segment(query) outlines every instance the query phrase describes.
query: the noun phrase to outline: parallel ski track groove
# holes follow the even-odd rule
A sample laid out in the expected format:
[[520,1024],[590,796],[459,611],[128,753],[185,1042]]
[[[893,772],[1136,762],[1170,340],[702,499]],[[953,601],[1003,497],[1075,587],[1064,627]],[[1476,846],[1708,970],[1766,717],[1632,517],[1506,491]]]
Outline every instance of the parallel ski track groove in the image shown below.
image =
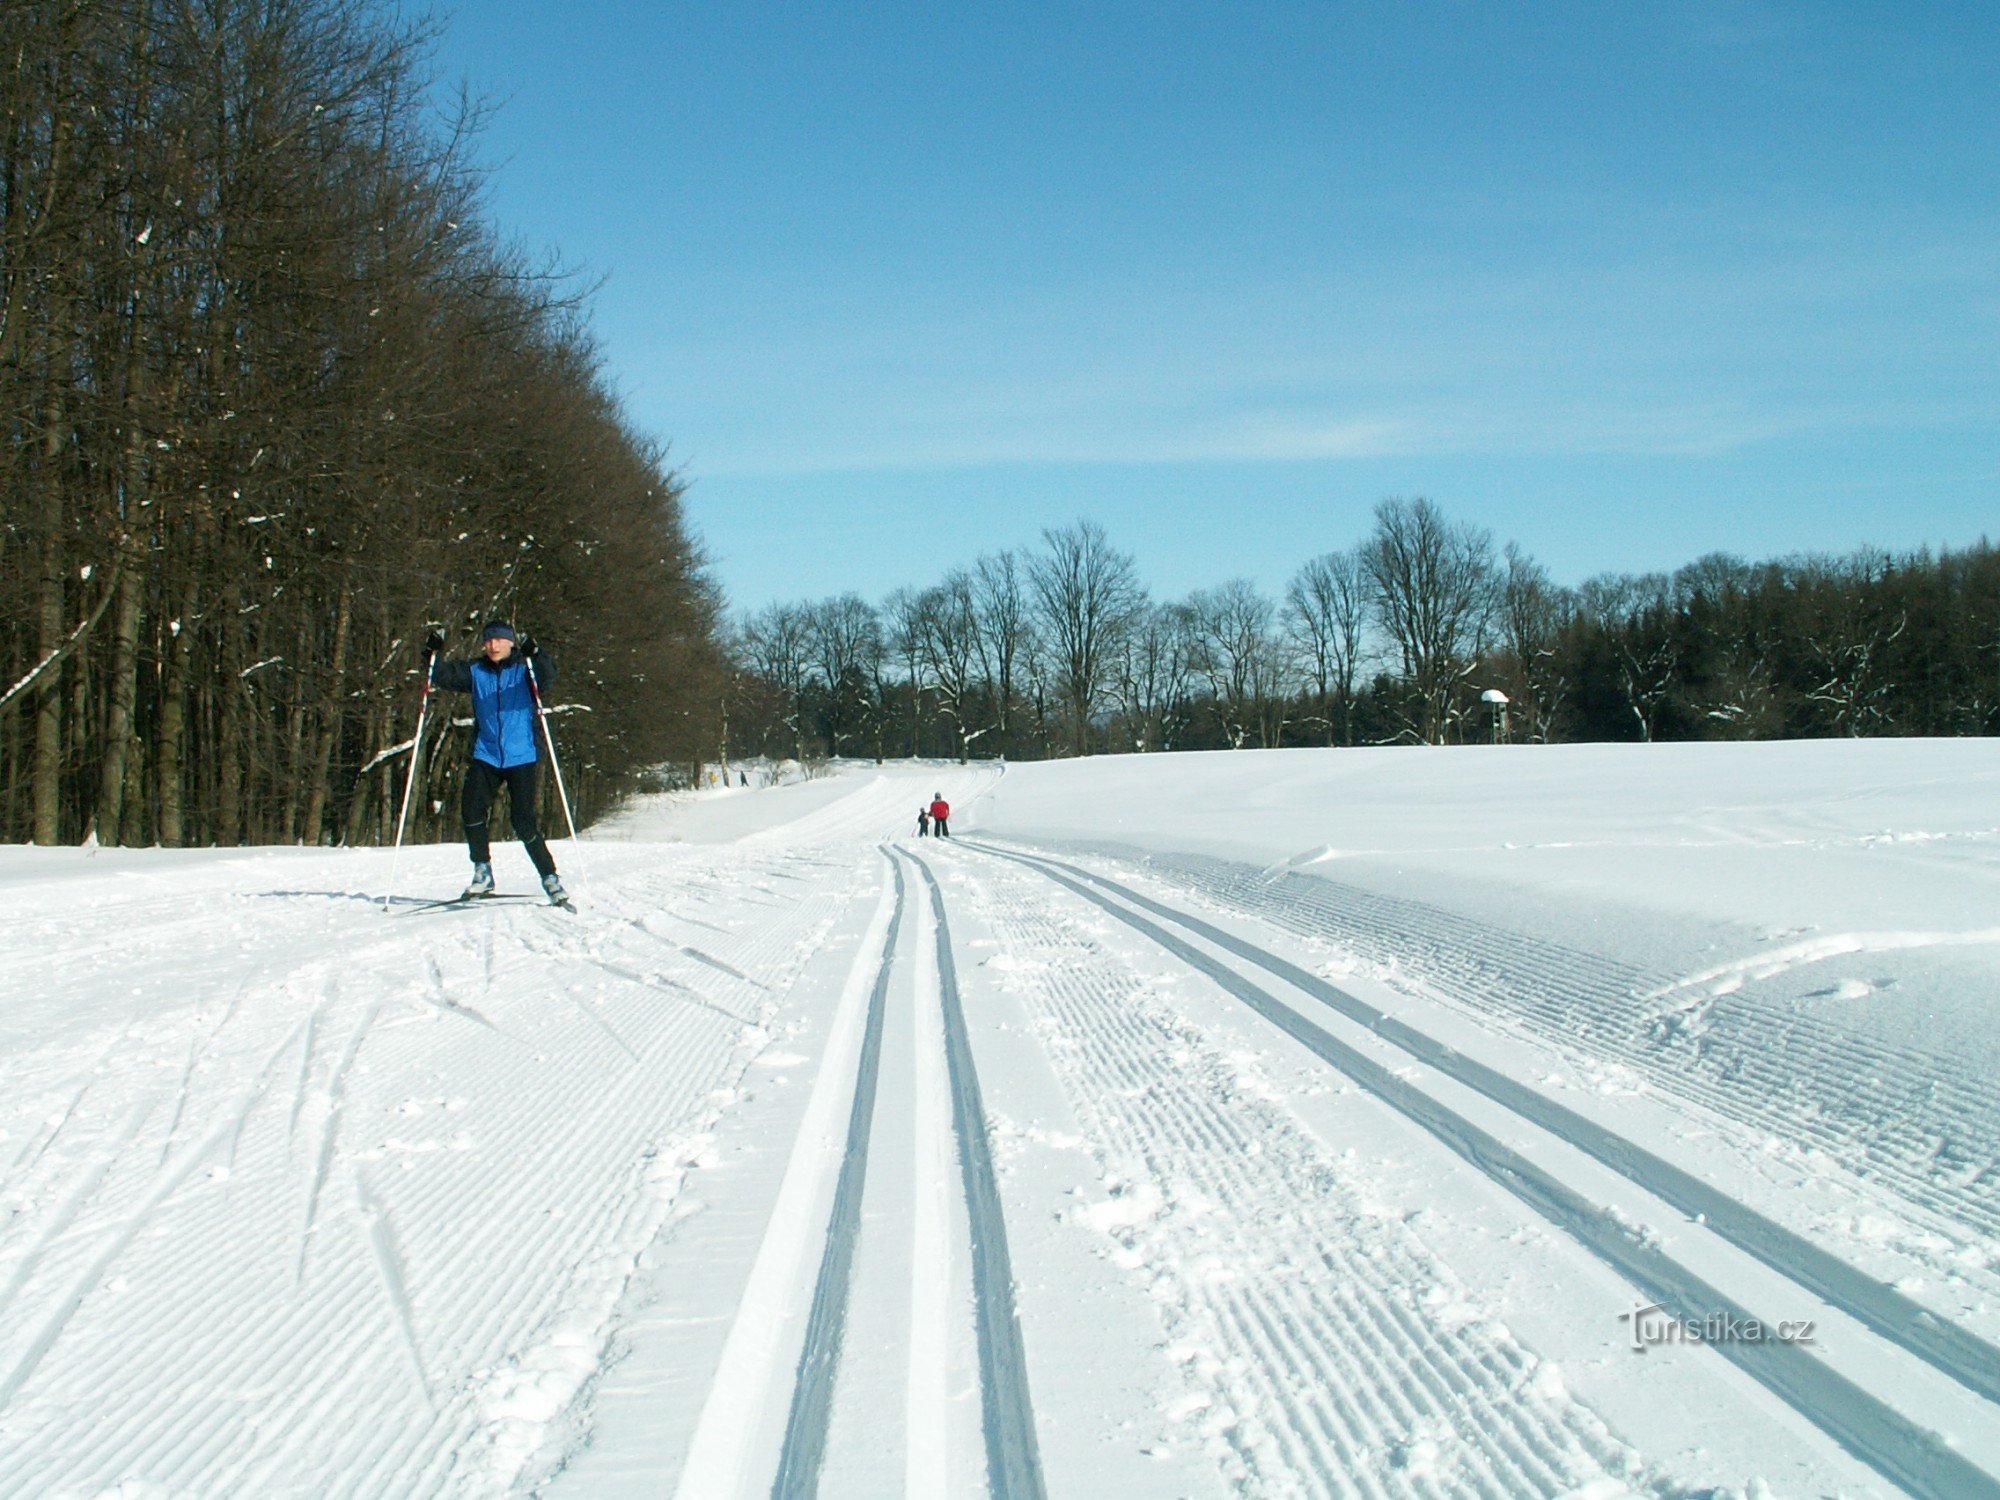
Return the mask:
[[327,1091],[329,1102],[327,1118],[322,1125],[315,1166],[307,1196],[304,1221],[301,1228],[294,1280],[302,1282],[306,1270],[321,1197],[337,1146],[346,1105],[346,1077],[382,1008],[378,1003],[365,1012],[352,1033],[347,1046],[330,1075]]
[[972,1268],[988,1487],[992,1500],[1044,1500],[1045,1490],[1003,1214],[988,1134],[988,1125],[958,985],[943,891],[926,861],[903,851],[928,886],[935,927],[936,963],[954,1127],[972,1242]]
[[[1749,1312],[1655,1247],[1637,1244],[1586,1199],[1389,1068],[1355,1050],[1223,963],[1091,887],[1103,886],[1258,964],[1312,995],[1331,991],[1352,1006],[1362,1005],[1315,976],[1100,876],[1053,861],[988,848],[987,854],[1036,871],[1142,934],[1217,983],[1534,1208],[1630,1280],[1641,1291],[1696,1323],[1716,1312],[1747,1321]],[[1721,1343],[1711,1346],[1886,1478],[1917,1495],[1952,1500],[2000,1496],[2000,1482],[1960,1456],[1937,1437],[1795,1346]],[[1456,1055],[1439,1048],[1441,1062],[1425,1055],[1422,1060],[1478,1089],[1454,1068]],[[1388,1031],[1416,1035],[1385,1018],[1372,1027],[1387,1040],[1406,1046]],[[1630,1166],[1607,1163],[1630,1177]]]
[[[1631,1025],[1634,997],[1663,994],[1664,978],[1643,969],[1494,929],[1436,907],[1292,871],[1271,879],[1246,867],[1190,856],[1148,860],[1148,872],[1232,910],[1246,912],[1307,937],[1336,943],[1373,962],[1398,966],[1473,1011],[1513,1018],[1541,1039],[1632,1070],[1659,1090],[1699,1102],[1723,1117],[1786,1140],[1800,1139],[1944,1220],[1989,1235],[2000,1234],[2000,1157],[1968,1157],[1966,1143],[2000,1141],[2000,1111],[1985,1080],[1960,1076],[1953,1060],[1870,1044],[1812,1017],[1735,1009],[1730,1022],[1739,1041],[1723,1062],[1703,1042],[1708,1011],[1728,1007],[1731,997],[1693,992],[1681,1004],[1655,1010],[1638,1031]],[[1848,1114],[1838,1108],[1847,1099],[1866,1105]]]
[[833,1392],[843,1348],[855,1245],[858,1236],[880,1071],[880,1058],[889,989],[905,910],[906,884],[901,863],[885,854],[894,882],[895,906],[884,940],[871,992],[842,1161],[809,1316],[772,1495],[777,1500],[816,1496],[826,1447]]
[[1049,860],[1049,864],[1170,921],[1278,977],[1412,1056],[1564,1140],[1712,1229],[1717,1234],[1988,1400],[2000,1401],[2000,1349],[1879,1282],[1694,1176],[1576,1112],[1461,1054],[1292,963],[1196,918],[1086,870]]
[[[1349,1234],[1340,1223],[1320,1225],[1286,1165],[1316,1150],[1274,1111],[1251,1100],[1220,1100],[1188,1083],[1177,1056],[1202,1042],[1148,999],[1143,984],[1070,926],[1052,917],[1034,879],[1017,876],[979,891],[1006,948],[1046,962],[1033,1003],[1066,1044],[1052,1050],[1083,1117],[1103,1132],[1112,1166],[1122,1176],[1185,1184],[1219,1207],[1206,1233],[1195,1231],[1186,1259],[1265,1269],[1231,1283],[1208,1284],[1192,1271],[1185,1285],[1184,1315],[1219,1347],[1224,1400],[1273,1415],[1269,1445],[1256,1444],[1234,1425],[1223,1434],[1246,1473],[1273,1493],[1419,1496],[1437,1491],[1411,1478],[1386,1489],[1373,1470],[1384,1450],[1425,1422],[1447,1427],[1459,1442],[1452,1458],[1461,1468],[1444,1493],[1555,1493],[1624,1468],[1625,1451],[1581,1408],[1522,1401],[1485,1358],[1490,1338],[1396,1314],[1398,1288],[1438,1274],[1406,1248],[1381,1261],[1357,1252],[1351,1261],[1267,1264],[1274,1215],[1303,1214],[1313,1244]],[[1453,1386],[1484,1398],[1469,1407]],[[1259,1157],[1247,1149],[1253,1141],[1274,1149]]]

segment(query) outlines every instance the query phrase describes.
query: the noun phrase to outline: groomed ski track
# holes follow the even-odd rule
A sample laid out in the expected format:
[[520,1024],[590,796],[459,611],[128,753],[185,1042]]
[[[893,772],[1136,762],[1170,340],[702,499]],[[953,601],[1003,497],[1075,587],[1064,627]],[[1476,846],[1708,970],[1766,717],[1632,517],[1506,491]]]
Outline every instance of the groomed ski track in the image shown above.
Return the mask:
[[[1922,1309],[1678,1169],[1279,958],[1222,932],[1210,923],[1061,862],[1002,854],[1054,880],[1172,952],[1485,1173],[1625,1276],[1644,1297],[1697,1324],[1719,1316],[1745,1321],[1757,1315],[1661,1248],[1657,1235],[1640,1232],[1625,1204],[1588,1197],[1565,1176],[1515,1150],[1446,1101],[1450,1090],[1334,1034],[1269,990],[1245,978],[1237,959],[1267,971],[1455,1083],[1463,1084],[1563,1144],[1611,1168],[1832,1307],[1865,1323],[1870,1331],[1989,1401],[2000,1387],[2000,1352],[1961,1329],[1929,1319]],[[1877,1471],[1912,1494],[1937,1498],[2000,1496],[2000,1481],[1895,1405],[1915,1375],[1880,1348],[1853,1365],[1865,1373],[1851,1380],[1794,1343],[1720,1342],[1715,1348]],[[1979,1404],[1945,1397],[1976,1422]],[[1179,934],[1147,917],[1164,917]]]
[[[1156,869],[977,833],[989,772],[927,766],[789,790],[796,815],[754,820],[749,797],[708,807],[727,842],[653,843],[643,817],[564,856],[579,914],[511,902],[384,921],[362,853],[190,858],[172,878],[205,898],[193,914],[141,862],[27,893],[8,964],[27,986],[0,1019],[0,1497],[65,1495],[1050,1496],[2000,1495],[2000,1364],[1991,1335],[1819,1245],[1799,1216],[1724,1173],[1746,1107],[1714,1108],[1700,1067],[1616,1117],[1548,1087],[1555,1062],[1609,1047],[1610,1025],[1552,1044],[1525,1024],[1489,1029],[1450,989],[1467,926],[1398,908],[1413,985],[1392,988],[1366,965],[1327,978],[1321,916],[1209,861]],[[1630,1350],[1618,1315],[1648,1302],[1682,1314],[1812,1320],[1814,1343]],[[1840,1189],[1975,1224],[1983,1198],[1885,1170]],[[934,788],[957,804],[960,840],[914,840],[905,825]],[[419,881],[461,878],[444,849],[405,859]],[[1678,993],[1637,966],[1605,995]],[[1714,1158],[1664,1155],[1681,1126],[1714,1142]]]

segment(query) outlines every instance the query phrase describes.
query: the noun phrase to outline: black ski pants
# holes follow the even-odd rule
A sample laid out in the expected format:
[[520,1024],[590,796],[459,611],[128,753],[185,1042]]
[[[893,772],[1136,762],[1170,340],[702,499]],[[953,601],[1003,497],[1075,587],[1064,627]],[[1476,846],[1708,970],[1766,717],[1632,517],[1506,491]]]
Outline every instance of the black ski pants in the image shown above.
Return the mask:
[[477,863],[490,863],[489,814],[499,788],[504,784],[508,791],[510,820],[538,873],[545,877],[557,868],[538,826],[536,812],[537,762],[501,769],[476,758],[470,764],[463,787],[462,814],[471,859]]

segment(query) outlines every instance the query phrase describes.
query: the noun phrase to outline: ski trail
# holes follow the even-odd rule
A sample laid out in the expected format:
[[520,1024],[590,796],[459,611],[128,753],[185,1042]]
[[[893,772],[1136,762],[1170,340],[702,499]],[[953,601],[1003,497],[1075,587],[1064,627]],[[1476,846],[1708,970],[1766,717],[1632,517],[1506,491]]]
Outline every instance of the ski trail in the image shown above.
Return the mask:
[[135,1011],[124,1023],[113,1028],[110,1037],[91,1065],[59,1118],[27,1159],[10,1165],[8,1175],[31,1172],[74,1119],[85,1098],[102,1076],[106,1066],[119,1051],[129,1030],[139,1021],[142,1011]]
[[687,956],[712,968],[761,990],[768,987],[739,970],[693,947],[683,945],[677,950]]
[[[309,1014],[305,1023],[298,1070],[288,1124],[287,1137],[288,1145],[295,1140],[302,1109],[308,1092],[311,1065],[316,1045],[318,1027],[326,1002],[324,998]],[[328,991],[330,997],[332,984],[329,980]]]
[[[256,1074],[247,1116],[232,1113],[218,1145],[134,1232],[119,1261],[59,1327],[48,1321],[78,1275],[153,1186],[154,1158],[194,1032],[212,1025],[241,962],[236,932],[218,919],[188,934],[135,934],[116,974],[153,997],[27,1182],[0,1188],[0,1220],[19,1204],[0,1256],[1,1283],[143,1093],[153,1105],[118,1164],[43,1255],[0,1321],[0,1380],[36,1356],[0,1422],[0,1495],[100,1494],[128,1480],[165,1494],[491,1495],[535,1493],[592,1426],[603,1381],[674,1224],[698,1211],[710,1137],[754,1087],[795,1127],[815,1071],[786,1062],[787,1086],[746,1072],[764,1039],[744,1027],[762,1018],[777,1035],[805,1022],[815,1054],[887,870],[863,850],[847,869],[708,951],[772,987],[768,1017],[756,990],[615,926],[475,916],[471,928],[400,929],[343,909],[254,935],[284,952],[286,975],[251,984],[234,1019],[195,1064],[166,1169],[171,1174]],[[51,1007],[27,1074],[50,1078],[0,1116],[0,1164],[47,1135],[106,1038]],[[453,997],[528,1044],[502,1049],[426,1013],[432,951]],[[599,943],[620,960],[734,1001],[729,1015],[657,981],[649,994],[580,964],[577,950]],[[755,1441],[765,1485],[776,1464],[808,1282]],[[653,1470],[670,1489],[705,1392],[698,1386],[676,1420],[675,1452]],[[740,1257],[701,1271],[740,1289],[763,1225],[754,1221]],[[565,989],[597,1009],[642,1065],[567,1008]],[[729,1329],[729,1307],[702,1310],[709,1368]],[[787,1138],[758,1173],[766,1213],[787,1161]],[[115,1025],[123,989],[94,998],[73,986]],[[356,1023],[378,998],[381,1011],[355,1042]]]
[[201,1038],[190,1038],[187,1055],[176,1086],[173,1110],[162,1139],[157,1165],[163,1167],[170,1157],[174,1140],[187,1102],[190,1084],[202,1044]]
[[891,859],[895,904],[871,993],[844,1153],[791,1406],[773,1496],[779,1498],[816,1494],[826,1447],[833,1391],[842,1350],[876,1101],[887,996],[904,914],[905,883],[901,865]]
[[205,1034],[190,1038],[188,1053],[176,1086],[174,1108],[161,1142],[158,1165],[164,1167],[170,1156],[189,1098],[192,1079],[201,1058],[234,1018],[253,979],[265,971],[267,965],[253,964],[238,980],[220,1017]]
[[589,954],[583,954],[583,961],[612,976],[651,992],[657,992],[662,989],[673,991],[683,1004],[711,1013],[740,1025],[747,1026],[755,1024],[752,1018],[742,1015],[706,998],[698,992],[663,974],[647,975]]
[[1956,1277],[1970,1252],[1982,1259],[1981,1243],[2000,1236],[2000,1111],[1987,1074],[1945,1055],[1870,1039],[1832,1018],[1731,1002],[1755,976],[1726,975],[1691,991],[1674,991],[1671,976],[1496,928],[1437,906],[1295,872],[1267,879],[1251,867],[1185,853],[1148,859],[1149,872],[1202,898],[1320,942],[1328,942],[1382,970],[1385,982],[1404,989],[1412,982],[1483,1019],[1498,1017],[1595,1068],[1630,1069],[1661,1094],[1698,1105],[1737,1125],[1825,1154],[1854,1178],[1853,1188],[1869,1197],[1894,1194],[1893,1213],[1919,1212],[1955,1244],[1952,1252],[1925,1257],[1937,1275]]
[[991,1153],[986,1116],[959,991],[942,889],[925,860],[909,854],[928,887],[935,924],[936,961],[956,1138],[970,1229],[988,1485],[994,1500],[1039,1500],[1045,1493],[1004,1219]]
[[372,1191],[358,1166],[353,1173],[360,1220],[366,1233],[375,1264],[413,1372],[428,1408],[435,1414],[436,1403],[416,1333],[403,1258],[397,1246],[390,1215]]
[[635,1066],[642,1062],[640,1055],[597,1009],[579,996],[569,995],[569,999],[583,1015],[605,1034],[626,1056]]
[[110,1175],[119,1158],[137,1136],[146,1117],[150,1114],[152,1101],[142,1098],[133,1105],[110,1148],[102,1153],[92,1167],[70,1190],[17,1264],[5,1287],[0,1289],[0,1311],[4,1311],[32,1278],[48,1248],[61,1239]]
[[[1081,868],[1050,860],[1040,862],[1067,872],[1159,916],[1274,975],[1424,1063],[1554,1135],[1654,1195],[1977,1394],[2000,1402],[2000,1350],[1686,1171],[1531,1088],[1468,1057],[1292,963],[1183,912]],[[1110,906],[1104,907],[1130,924],[1132,918]]]
[[[1634,1235],[1622,1215],[1607,1212],[1539,1164],[1522,1155],[1396,1070],[1368,1057],[1198,948],[1052,867],[1056,863],[989,851],[1041,873],[1142,934],[1207,976],[1367,1091],[1426,1131],[1596,1255],[1648,1298],[1694,1326],[1716,1317],[1742,1325],[1756,1320],[1748,1309],[1649,1241]],[[1958,1453],[1948,1443],[1828,1366],[1801,1345],[1726,1341],[1709,1345],[1876,1471],[1914,1495],[1944,1500],[2000,1499],[2000,1481]],[[1196,919],[1166,913],[1192,930]]]
[[935,945],[923,939],[933,936],[935,917],[928,904],[920,904],[913,1020],[915,1065],[912,1096],[912,1125],[914,1141],[909,1353],[905,1399],[906,1452],[903,1494],[909,1497],[949,1494],[951,1488],[949,1370],[952,1289],[951,1182],[956,1173],[951,1117],[946,1097],[943,1024],[940,1007],[930,1002],[938,988]]
[[307,1197],[304,1219],[301,1228],[293,1278],[295,1286],[303,1284],[321,1195],[333,1160],[345,1106],[346,1074],[381,1009],[379,1001],[362,1016],[330,1077],[328,1085],[328,1112],[322,1127],[318,1153]]
[[248,1119],[255,1101],[264,1097],[281,1058],[295,1043],[309,1020],[299,1024],[273,1051],[254,1081],[245,1107],[239,1111],[228,1139],[224,1162],[224,1172],[233,1177],[243,1129]]
[[489,1018],[475,1008],[456,1001],[447,992],[441,968],[434,956],[427,960],[429,976],[437,997],[433,1000],[427,996],[419,997],[440,1011],[458,1016],[521,1045],[525,1045],[493,1023]]
[[[731,930],[719,924],[686,915],[669,908],[662,908],[661,914],[672,921],[699,927],[726,937],[731,936]],[[617,919],[626,926],[635,929],[648,938],[679,950],[679,944],[654,931],[645,917],[621,917]]]
[[1572,1496],[1682,1493],[1648,1476],[1640,1459],[1537,1353],[1523,1346],[1399,1213],[1385,1218],[1370,1188],[1346,1185],[1341,1144],[1310,1131],[1289,1098],[1249,1071],[1234,1032],[1204,1025],[1154,961],[1106,946],[1107,923],[1084,919],[1037,874],[991,866],[969,881],[973,949],[1000,948],[977,982],[1017,995],[1067,1094],[1107,1195],[1068,1216],[1129,1271],[1133,1293],[1157,1307],[1178,1394],[1159,1397],[1169,1422],[1217,1461],[1232,1493],[1310,1497]]
[[32,1147],[32,1155],[27,1154],[30,1148],[24,1147],[25,1161],[18,1161],[9,1167],[8,1176],[25,1175],[34,1169],[48,1149],[73,1119],[84,1098],[89,1092],[95,1080],[88,1080],[78,1087],[64,1110],[38,1144]]
[[[687,998],[685,1003],[707,1010],[741,1025],[755,1025],[755,1020],[712,1000],[698,990],[661,972],[641,973],[609,960],[593,951],[561,952],[561,961],[580,960],[612,976],[650,991],[669,989]],[[640,921],[625,919],[626,926],[677,957],[688,957],[759,989],[769,989],[729,966],[654,933]],[[532,950],[552,958],[557,956],[555,952],[530,943]]]
[[840,1113],[856,1086],[867,1004],[880,951],[895,909],[894,884],[884,880],[877,908],[861,941],[828,1030],[825,1049],[773,1209],[702,1409],[675,1492],[679,1500],[706,1500],[747,1495],[765,1487],[758,1480],[779,1455],[759,1452],[766,1415],[781,1402],[780,1385],[796,1368],[788,1347],[797,1336],[813,1249],[822,1244],[833,1190],[846,1144]]
[[226,1136],[231,1124],[228,1118],[218,1121],[204,1138],[184,1153],[181,1162],[159,1175],[153,1189],[73,1283],[70,1291],[57,1302],[11,1372],[0,1382],[0,1411],[4,1411],[53,1347],[89,1293],[101,1284],[107,1271],[129,1245],[145,1222]]

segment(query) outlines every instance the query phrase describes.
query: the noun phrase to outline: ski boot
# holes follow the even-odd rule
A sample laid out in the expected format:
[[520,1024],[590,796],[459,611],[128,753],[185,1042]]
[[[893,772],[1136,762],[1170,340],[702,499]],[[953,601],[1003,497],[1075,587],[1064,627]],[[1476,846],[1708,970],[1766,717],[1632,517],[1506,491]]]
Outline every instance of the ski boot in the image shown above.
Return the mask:
[[470,900],[491,895],[494,890],[494,877],[490,862],[475,862],[473,877],[460,899]]
[[542,878],[542,886],[551,904],[564,907],[571,907],[571,902],[558,873],[552,871]]

